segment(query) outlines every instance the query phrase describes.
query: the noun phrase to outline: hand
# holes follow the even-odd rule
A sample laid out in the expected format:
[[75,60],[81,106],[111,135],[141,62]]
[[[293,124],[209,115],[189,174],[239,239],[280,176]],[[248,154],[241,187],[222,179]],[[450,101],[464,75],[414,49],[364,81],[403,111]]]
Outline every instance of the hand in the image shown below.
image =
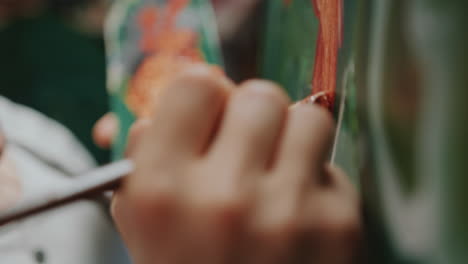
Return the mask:
[[315,106],[305,105],[290,108],[287,97],[278,86],[266,81],[250,81],[237,87],[222,77],[212,75],[208,69],[198,66],[180,76],[164,94],[153,121],[142,133],[130,154],[136,165],[136,171],[129,176],[122,189],[115,196],[111,211],[136,264],[173,263],[305,263],[326,264],[351,263],[359,241],[360,225],[358,196],[344,174],[326,164],[333,133],[333,121],[327,112]]
[[[94,125],[92,133],[95,144],[103,149],[108,149],[111,147],[114,140],[119,130],[119,123],[117,118],[114,113],[110,112],[101,117]],[[141,132],[148,127],[151,122],[150,120],[143,118],[139,118],[131,127],[129,133],[127,152],[131,151],[141,136]]]

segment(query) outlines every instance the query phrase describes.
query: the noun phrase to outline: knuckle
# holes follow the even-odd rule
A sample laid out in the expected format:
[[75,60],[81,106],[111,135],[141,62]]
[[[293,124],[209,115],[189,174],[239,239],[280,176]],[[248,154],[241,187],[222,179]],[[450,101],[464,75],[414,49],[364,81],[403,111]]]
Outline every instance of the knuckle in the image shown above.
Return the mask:
[[150,187],[139,188],[138,190],[130,191],[128,195],[129,206],[133,207],[132,211],[138,215],[142,216],[151,214],[152,215],[163,216],[167,214],[174,209],[177,200],[177,196],[173,190],[166,188],[159,188],[155,186],[148,186]]
[[183,79],[187,80],[187,79],[195,81],[203,81],[210,80],[215,72],[213,67],[205,64],[199,63],[200,64],[195,64],[188,68],[182,71],[179,75],[179,79]]
[[195,211],[201,218],[206,219],[209,223],[222,230],[237,230],[242,224],[242,220],[246,217],[248,210],[248,204],[244,198],[240,195],[226,195],[222,196],[207,196],[203,200],[198,198],[198,201],[192,204],[191,210]]
[[128,156],[132,156],[135,152],[136,150],[143,138],[143,133],[147,130],[148,130],[152,123],[151,120],[145,119],[138,119],[131,127],[129,133],[128,139],[127,148],[125,151],[125,155]]
[[211,211],[214,217],[221,218],[221,219],[242,216],[245,212],[247,208],[247,204],[243,198],[239,195],[227,195],[223,197],[215,197],[212,202],[208,202],[207,209]]
[[272,223],[263,224],[256,227],[254,231],[255,235],[259,240],[264,241],[278,241],[276,242],[286,241],[296,236],[299,232],[299,225],[296,218],[289,217],[291,218],[286,218],[276,222]]
[[304,124],[320,124],[319,128],[326,132],[330,133],[334,130],[335,126],[332,116],[329,112],[322,107],[315,105],[306,104],[299,107],[292,108],[293,118],[295,117],[299,120],[312,120],[315,122],[308,122]]
[[[180,98],[189,100],[193,100],[195,98],[205,98],[212,99],[223,94],[226,90],[223,85],[219,78],[221,76],[213,67],[204,65],[197,65],[182,72],[171,84],[171,88],[172,92]],[[185,96],[180,96],[182,94]]]
[[359,237],[360,233],[360,222],[358,217],[352,214],[337,214],[333,215],[329,215],[328,217],[324,217],[319,222],[315,228],[319,236],[328,239],[332,238],[342,240],[353,240]]
[[130,140],[134,141],[140,138],[143,132],[148,129],[151,125],[152,123],[150,119],[140,118],[142,119],[138,119],[130,128],[129,135]]
[[281,87],[275,83],[270,81],[264,80],[250,80],[245,82],[240,85],[240,94],[246,94],[246,96],[250,96],[254,94],[258,96],[263,97],[267,99],[273,104],[284,106],[288,105],[290,102],[289,98]]

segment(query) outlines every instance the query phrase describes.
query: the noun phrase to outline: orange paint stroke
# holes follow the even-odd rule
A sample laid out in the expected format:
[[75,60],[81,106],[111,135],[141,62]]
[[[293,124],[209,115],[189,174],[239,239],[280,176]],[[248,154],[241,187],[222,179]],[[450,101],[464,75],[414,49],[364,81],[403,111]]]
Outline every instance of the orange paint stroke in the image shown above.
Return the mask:
[[[176,74],[197,63],[204,63],[203,55],[198,46],[198,36],[195,31],[187,27],[181,27],[177,25],[177,19],[181,12],[187,7],[189,0],[169,0],[165,6],[159,7],[155,5],[144,7],[140,12],[138,18],[138,23],[142,36],[140,40],[140,48],[145,57],[130,81],[126,101],[130,109],[135,113],[137,117],[148,117],[152,115],[155,107],[158,103],[158,98],[164,88],[167,87]],[[223,74],[219,67],[213,66],[213,71],[218,74]]]
[[142,36],[140,42],[140,49],[145,53],[151,52],[156,45],[157,41],[153,33],[154,25],[157,23],[159,11],[157,7],[147,7],[141,11],[138,17],[138,24],[142,33]]
[[[342,0],[311,0],[315,14],[319,21],[319,26],[317,38],[315,57],[315,63],[312,82],[312,95],[304,100],[309,102],[314,98],[320,98],[312,100],[331,110],[333,109],[336,88],[337,70],[339,49],[341,48],[343,40],[343,4]],[[286,5],[290,4],[293,0],[283,0]],[[321,97],[314,96],[320,93]]]
[[318,40],[316,50],[316,56],[312,84],[313,90],[313,94],[325,91],[333,98],[336,90],[336,85],[338,58],[339,50],[341,47],[343,39],[343,23],[342,0],[312,0],[314,6],[314,10],[319,20],[319,25]]

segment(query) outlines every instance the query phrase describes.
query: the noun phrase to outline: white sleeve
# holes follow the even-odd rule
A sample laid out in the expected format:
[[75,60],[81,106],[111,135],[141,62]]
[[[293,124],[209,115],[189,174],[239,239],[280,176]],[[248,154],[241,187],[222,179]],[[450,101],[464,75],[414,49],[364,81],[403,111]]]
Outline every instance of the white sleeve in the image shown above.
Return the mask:
[[68,175],[74,175],[82,173],[96,166],[96,163],[89,153],[71,132],[59,123],[32,109],[14,103],[5,98],[0,96],[0,124],[1,128],[5,134],[8,143],[16,145],[32,153],[45,162],[64,171]]

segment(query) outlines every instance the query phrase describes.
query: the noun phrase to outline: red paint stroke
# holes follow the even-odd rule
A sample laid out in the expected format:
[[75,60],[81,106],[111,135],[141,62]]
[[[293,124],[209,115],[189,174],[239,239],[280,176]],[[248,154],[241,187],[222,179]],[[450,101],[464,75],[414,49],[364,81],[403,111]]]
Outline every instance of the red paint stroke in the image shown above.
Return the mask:
[[334,100],[336,89],[337,70],[339,49],[341,48],[343,37],[343,13],[342,0],[312,0],[314,6],[314,10],[319,20],[319,28],[315,63],[312,84],[312,94],[316,94],[322,92],[326,92],[328,98],[322,98],[322,105],[332,110],[334,104]]
[[[337,69],[339,49],[341,48],[343,40],[343,4],[342,0],[311,0],[313,5],[315,14],[319,21],[319,26],[316,46],[315,61],[312,83],[312,95],[304,100],[308,102],[312,101],[318,103],[332,111],[334,106],[334,102],[336,89]],[[283,0],[286,5],[290,4],[292,0]],[[320,94],[320,97],[314,95]]]

